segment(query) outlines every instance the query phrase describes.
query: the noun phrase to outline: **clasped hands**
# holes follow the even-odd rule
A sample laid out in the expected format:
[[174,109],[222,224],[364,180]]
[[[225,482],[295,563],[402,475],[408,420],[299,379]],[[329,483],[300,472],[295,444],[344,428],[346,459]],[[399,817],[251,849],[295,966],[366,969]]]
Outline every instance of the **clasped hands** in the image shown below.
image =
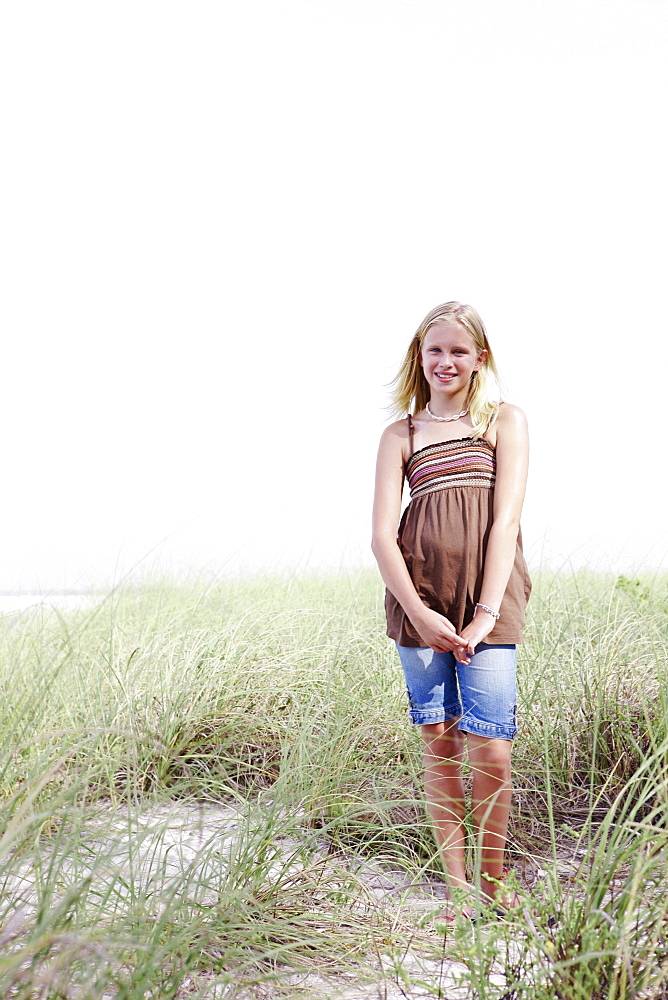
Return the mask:
[[450,621],[439,613],[425,607],[424,611],[413,623],[425,645],[439,652],[451,651],[459,663],[468,664],[478,644],[484,641],[495,625],[495,619],[486,613],[476,614],[472,621],[458,634]]

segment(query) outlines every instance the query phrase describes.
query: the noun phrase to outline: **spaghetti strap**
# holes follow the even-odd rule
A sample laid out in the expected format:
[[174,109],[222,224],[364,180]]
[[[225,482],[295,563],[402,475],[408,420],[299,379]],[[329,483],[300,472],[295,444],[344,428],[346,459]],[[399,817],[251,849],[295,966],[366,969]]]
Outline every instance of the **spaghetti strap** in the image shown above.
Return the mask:
[[407,468],[407,463],[413,455],[414,449],[414,427],[411,414],[408,412],[407,419],[409,438],[409,454],[408,458],[404,463],[403,468],[404,478],[406,478]]

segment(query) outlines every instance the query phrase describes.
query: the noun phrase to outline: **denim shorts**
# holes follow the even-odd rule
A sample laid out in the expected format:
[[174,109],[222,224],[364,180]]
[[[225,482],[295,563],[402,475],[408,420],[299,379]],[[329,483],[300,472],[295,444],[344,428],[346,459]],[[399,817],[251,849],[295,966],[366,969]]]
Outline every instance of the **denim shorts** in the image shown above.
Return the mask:
[[409,713],[413,722],[419,725],[439,723],[460,717],[459,730],[485,737],[512,740],[517,732],[516,719],[516,645],[490,645],[480,642],[468,664],[457,663],[452,652],[436,652],[428,647],[407,647],[396,644],[404,672],[410,708]]

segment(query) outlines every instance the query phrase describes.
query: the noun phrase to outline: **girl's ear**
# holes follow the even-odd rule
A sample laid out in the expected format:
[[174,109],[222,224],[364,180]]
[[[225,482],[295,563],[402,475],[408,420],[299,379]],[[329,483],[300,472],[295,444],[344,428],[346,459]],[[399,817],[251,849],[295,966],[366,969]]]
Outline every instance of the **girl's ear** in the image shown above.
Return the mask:
[[488,355],[488,351],[484,348],[479,354],[475,364],[474,371],[478,371],[482,366],[486,360]]

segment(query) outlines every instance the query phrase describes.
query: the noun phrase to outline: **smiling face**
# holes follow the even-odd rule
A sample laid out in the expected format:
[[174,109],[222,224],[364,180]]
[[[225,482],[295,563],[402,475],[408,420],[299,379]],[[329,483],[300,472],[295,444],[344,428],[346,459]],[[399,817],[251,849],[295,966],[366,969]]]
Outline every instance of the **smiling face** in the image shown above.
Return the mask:
[[478,350],[471,334],[460,324],[443,321],[435,324],[429,328],[423,341],[420,356],[420,361],[427,382],[431,391],[431,400],[436,401],[439,397],[462,405],[468,393],[472,373],[480,369],[485,360],[487,352]]

